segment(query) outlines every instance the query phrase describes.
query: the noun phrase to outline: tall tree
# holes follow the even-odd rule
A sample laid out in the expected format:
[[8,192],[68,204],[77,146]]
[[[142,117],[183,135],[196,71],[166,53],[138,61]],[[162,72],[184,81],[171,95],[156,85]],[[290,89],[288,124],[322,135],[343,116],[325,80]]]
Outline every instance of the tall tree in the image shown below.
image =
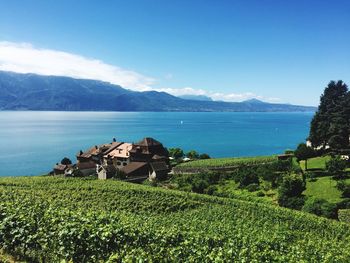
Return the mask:
[[350,129],[349,127],[350,109],[348,104],[350,101],[348,87],[343,81],[340,80],[336,82],[332,80],[325,89],[320,99],[320,105],[311,122],[311,126],[310,130],[309,139],[313,147],[321,146],[324,148],[328,145],[332,148],[337,149],[349,147],[349,133]]
[[313,148],[312,148],[308,146],[304,143],[300,143],[294,153],[298,161],[303,160],[305,160],[305,170],[307,170],[307,160],[312,157],[314,156],[314,152]]

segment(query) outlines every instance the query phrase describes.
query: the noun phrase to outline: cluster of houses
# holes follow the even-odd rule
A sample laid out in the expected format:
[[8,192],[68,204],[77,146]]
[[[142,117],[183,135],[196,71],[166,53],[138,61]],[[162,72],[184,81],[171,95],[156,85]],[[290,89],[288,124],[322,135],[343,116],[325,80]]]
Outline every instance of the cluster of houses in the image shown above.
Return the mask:
[[169,159],[169,154],[166,148],[158,141],[148,137],[136,143],[117,142],[115,139],[110,143],[94,146],[86,151],[80,151],[76,156],[77,161],[76,164],[56,164],[53,171],[54,175],[61,175],[70,176],[77,171],[83,176],[87,176],[97,174],[99,179],[107,179],[115,176],[117,173],[122,174],[124,179],[130,181],[140,181],[148,178],[151,179],[161,179],[165,178],[170,170]]

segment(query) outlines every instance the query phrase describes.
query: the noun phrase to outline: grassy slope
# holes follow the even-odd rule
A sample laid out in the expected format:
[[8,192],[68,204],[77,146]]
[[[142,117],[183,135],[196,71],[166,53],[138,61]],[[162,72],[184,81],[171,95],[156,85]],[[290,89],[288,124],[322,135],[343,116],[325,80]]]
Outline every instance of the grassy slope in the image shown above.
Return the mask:
[[[317,157],[308,159],[307,163],[308,169],[321,169],[321,170],[325,169],[325,164],[330,158],[330,156],[320,156],[322,157]],[[305,170],[305,161],[300,161],[300,165],[303,170]]]
[[[113,181],[99,181],[41,177],[43,178],[0,178],[0,210],[7,211],[1,216],[16,213],[21,222],[37,222],[31,226],[40,227],[31,231],[37,236],[45,236],[50,231],[50,242],[55,249],[47,251],[58,257],[64,257],[60,253],[66,249],[59,241],[63,233],[67,239],[67,246],[80,242],[82,247],[88,246],[86,239],[78,240],[80,236],[87,233],[88,237],[104,235],[105,231],[113,231],[105,239],[111,236],[121,245],[115,248],[117,257],[135,256],[151,258],[155,261],[166,258],[171,261],[179,261],[190,258],[195,261],[210,262],[217,260],[230,261],[234,260],[248,262],[301,262],[328,262],[334,260],[338,262],[350,262],[350,253],[348,246],[350,239],[350,226],[304,213],[258,203],[193,194]],[[99,242],[92,246],[91,251],[107,249],[103,238]],[[65,232],[74,221],[78,222],[74,235]],[[12,242],[11,234],[15,227],[11,226],[8,242]],[[91,232],[101,219],[102,224],[97,226],[98,232]],[[114,237],[113,230],[117,228],[119,232]],[[46,225],[53,220],[57,223]],[[75,246],[68,251],[74,252]],[[104,258],[108,253],[99,255]]]
[[[331,178],[332,177],[326,176],[328,177],[320,177],[314,182],[307,181],[306,189],[303,193],[307,196],[311,196],[324,199],[330,202],[337,202],[341,201],[341,193],[336,187],[336,181]],[[346,182],[350,184],[350,179],[347,179]]]

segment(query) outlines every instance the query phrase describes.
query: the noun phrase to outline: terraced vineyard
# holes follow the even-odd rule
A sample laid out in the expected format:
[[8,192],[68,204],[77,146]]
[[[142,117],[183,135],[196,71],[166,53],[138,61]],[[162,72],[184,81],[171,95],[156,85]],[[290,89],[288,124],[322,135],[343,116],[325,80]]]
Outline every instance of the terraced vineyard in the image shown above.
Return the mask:
[[257,156],[259,157],[255,157],[225,158],[218,158],[210,159],[196,160],[179,164],[178,167],[189,167],[193,168],[212,167],[222,167],[231,166],[248,165],[252,165],[271,162],[278,160],[276,156]]
[[337,222],[298,212],[269,205],[238,200],[200,195],[114,181],[106,181],[41,177],[0,178],[0,244],[4,252],[31,262],[58,262],[62,260],[71,260],[75,262],[96,262],[100,261],[119,262],[203,262],[345,262],[350,262],[350,226]]

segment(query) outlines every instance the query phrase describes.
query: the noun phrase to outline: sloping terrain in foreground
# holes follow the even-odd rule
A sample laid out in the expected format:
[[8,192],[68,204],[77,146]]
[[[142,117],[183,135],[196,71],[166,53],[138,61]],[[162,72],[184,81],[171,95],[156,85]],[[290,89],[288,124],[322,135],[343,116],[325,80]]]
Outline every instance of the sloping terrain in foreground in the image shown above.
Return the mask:
[[232,261],[249,262],[350,262],[350,226],[334,221],[265,204],[200,195],[114,181],[104,181],[81,179],[71,179],[44,177],[0,178],[0,244],[4,252],[28,261],[57,262],[64,259],[76,262],[92,262],[103,261],[116,262],[135,261],[139,259],[156,262],[214,262],[228,262]]

